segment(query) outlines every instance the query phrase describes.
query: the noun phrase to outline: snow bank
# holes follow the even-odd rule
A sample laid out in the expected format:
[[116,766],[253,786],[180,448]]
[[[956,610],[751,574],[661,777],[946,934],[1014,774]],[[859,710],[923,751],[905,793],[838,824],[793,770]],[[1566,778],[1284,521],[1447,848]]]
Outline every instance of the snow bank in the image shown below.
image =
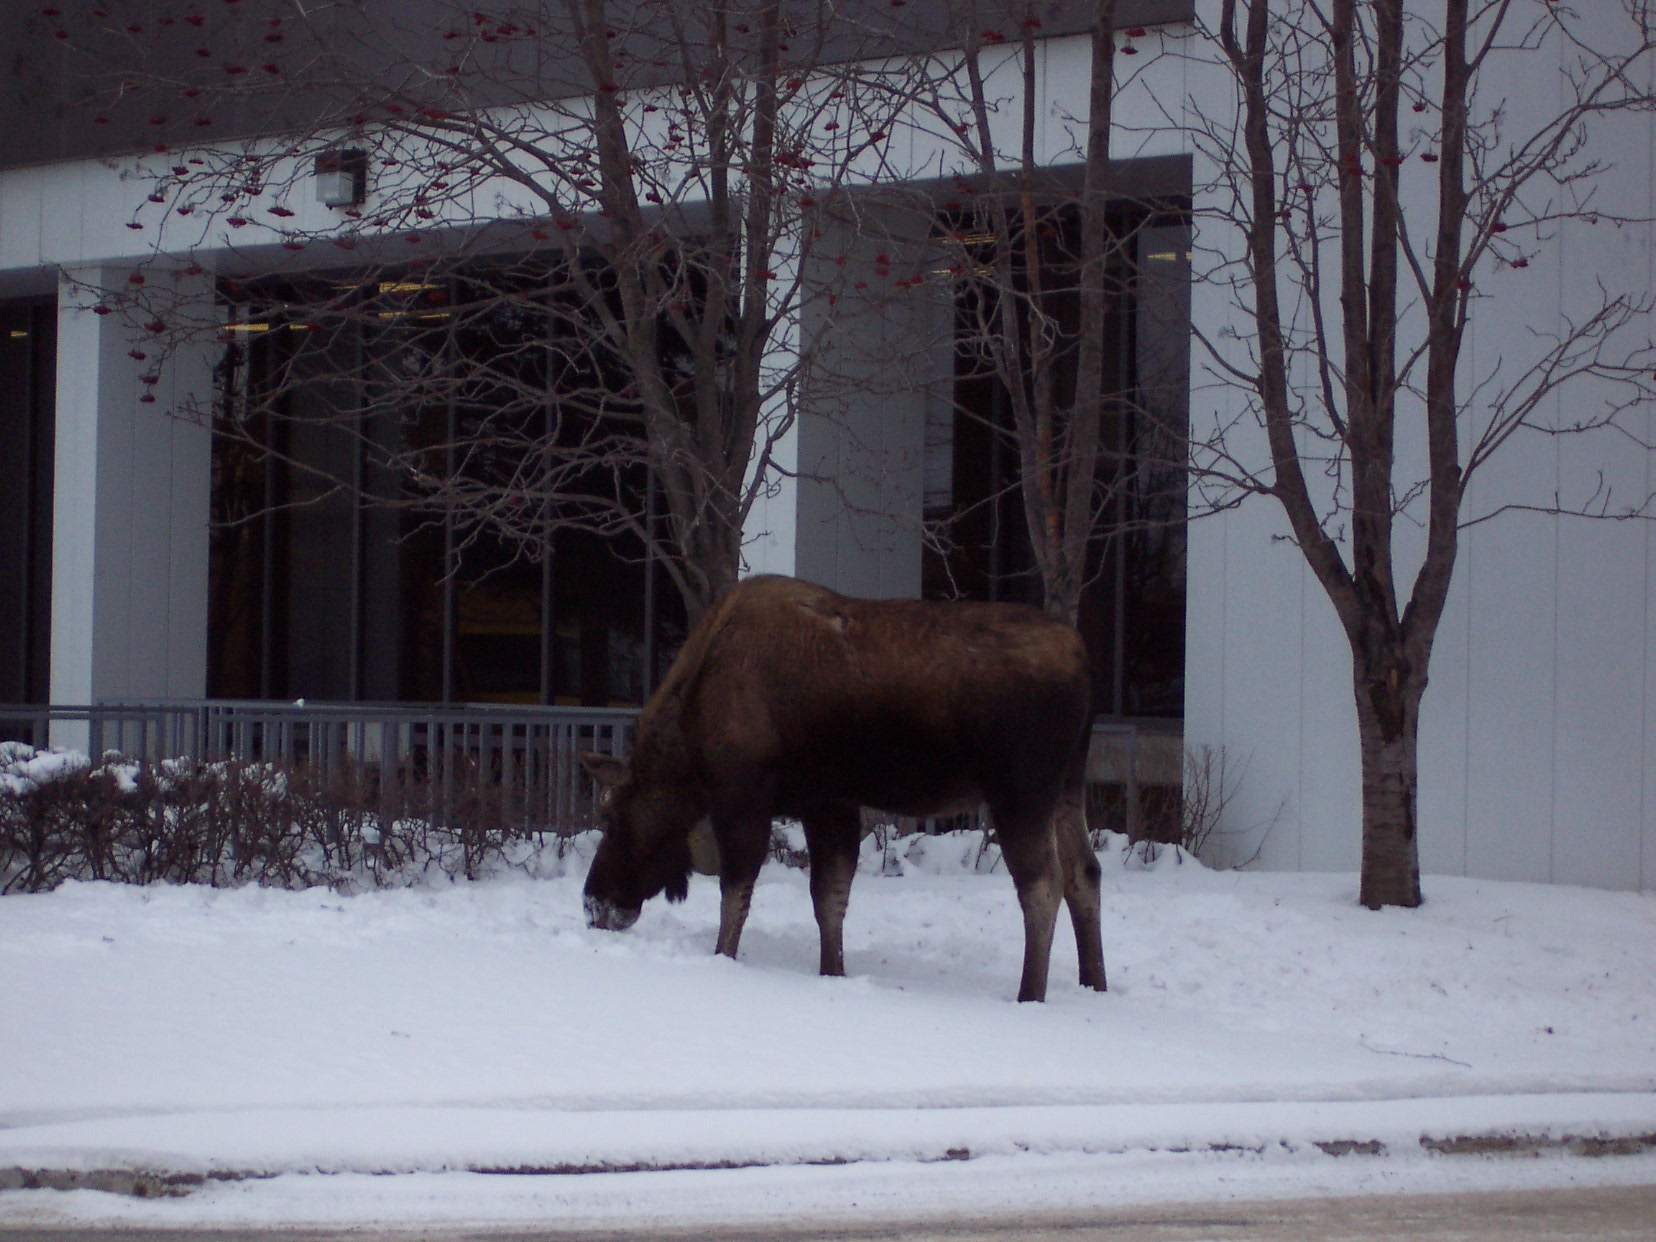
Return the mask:
[[[1212,872],[1169,850],[1152,859],[1105,849],[1105,936],[1111,991],[1103,996],[1078,988],[1073,943],[1061,928],[1048,1005],[1015,1004],[1022,926],[1010,881],[973,834],[867,844],[846,927],[849,978],[821,980],[805,872],[772,864],[759,883],[739,963],[712,956],[718,884],[698,876],[682,906],[653,901],[630,933],[588,931],[580,911],[581,856],[569,855],[560,874],[361,893],[71,883],[52,893],[0,898],[0,1166],[334,1170],[541,1169],[836,1160],[909,1162],[1106,1156],[1178,1147],[1269,1160],[1327,1157],[1318,1142],[1377,1142],[1421,1160],[1420,1134],[1486,1124],[1542,1133],[1656,1133],[1656,898],[1578,889],[1429,878],[1422,910],[1369,912],[1357,906],[1355,877]],[[885,874],[893,850],[905,875]]]

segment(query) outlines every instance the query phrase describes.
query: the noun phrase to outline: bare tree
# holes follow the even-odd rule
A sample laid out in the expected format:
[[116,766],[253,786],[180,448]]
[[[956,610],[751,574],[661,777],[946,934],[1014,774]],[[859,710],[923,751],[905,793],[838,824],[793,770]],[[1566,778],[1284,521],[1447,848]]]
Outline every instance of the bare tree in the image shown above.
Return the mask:
[[[1038,207],[1036,39],[1040,22],[1033,3],[1022,4],[1018,27],[1021,108],[1016,199],[994,192],[980,198],[992,238],[989,264],[965,269],[991,278],[975,300],[980,311],[992,310],[993,320],[978,325],[996,376],[1010,395],[1023,510],[1048,612],[1074,625],[1077,619],[1089,548],[1101,511],[1096,480],[1103,406],[1107,257],[1112,245],[1105,216],[1115,52],[1115,0],[1094,0],[1091,63],[1076,278],[1075,380],[1066,409],[1060,406],[1055,384],[1060,333],[1043,280],[1042,233],[1054,231],[1049,210]],[[999,33],[980,24],[975,3],[965,16],[964,60],[970,111],[963,137],[981,178],[992,184],[999,174],[982,63],[985,36]]]
[[[1129,400],[1123,383],[1107,392],[1106,315],[1127,293],[1122,263],[1132,235],[1111,227],[1109,155],[1117,37],[1114,0],[1092,0],[1087,110],[1075,118],[1081,187],[1057,188],[1045,171],[1051,157],[1038,144],[1037,116],[1042,102],[1037,69],[1043,7],[1029,0],[984,3],[968,0],[951,9],[951,51],[915,96],[958,163],[951,197],[968,201],[944,205],[928,198],[966,315],[963,344],[974,351],[1009,399],[1018,493],[1047,612],[1075,624],[1094,540],[1109,517],[1109,493],[1124,480],[1124,446],[1103,446],[1100,431],[1106,406]],[[1008,103],[1018,108],[1017,141],[1009,160],[996,145],[996,114]],[[1100,456],[1113,448],[1114,471],[1101,483]],[[997,80],[1013,88],[1003,99]]]
[[[1242,393],[1268,444],[1268,467],[1252,464],[1242,417],[1193,446],[1200,485],[1218,505],[1255,493],[1280,502],[1295,543],[1334,607],[1350,647],[1361,752],[1363,848],[1360,902],[1371,908],[1421,902],[1416,826],[1418,724],[1433,645],[1448,594],[1462,529],[1491,515],[1467,511],[1468,483],[1522,433],[1632,432],[1626,416],[1651,395],[1651,345],[1635,333],[1651,298],[1600,285],[1597,303],[1533,335],[1530,351],[1471,372],[1462,347],[1474,318],[1503,313],[1478,294],[1477,274],[1497,264],[1520,269],[1561,227],[1600,216],[1593,188],[1609,164],[1591,140],[1597,124],[1618,113],[1651,111],[1652,11],[1643,0],[1599,4],[1586,20],[1562,3],[1454,0],[1427,7],[1400,0],[1223,0],[1214,39],[1235,113],[1210,106],[1194,125],[1194,145],[1215,171],[1205,227],[1214,281],[1252,332],[1203,337],[1214,381]],[[1562,75],[1561,105],[1527,130],[1518,127],[1496,75]],[[1597,495],[1541,501],[1543,511],[1620,518],[1646,513],[1649,498]],[[1565,423],[1549,415],[1549,398],[1580,380],[1599,380],[1597,412]],[[1398,579],[1397,527],[1414,520],[1425,528],[1424,556],[1412,581]],[[1428,451],[1424,476],[1413,477],[1399,459],[1399,437],[1418,434]],[[1238,234],[1240,253],[1219,253]]]
[[[772,455],[807,398],[815,343],[803,337],[807,301],[832,295],[803,281],[822,232],[813,219],[830,191],[877,165],[902,89],[862,89],[851,66],[866,47],[890,47],[896,13],[875,29],[824,3],[771,0],[556,0],[483,6],[438,0],[418,7],[423,29],[403,29],[398,7],[249,0],[229,9],[130,23],[102,8],[65,19],[65,43],[84,42],[104,121],[119,124],[151,111],[159,133],[176,135],[144,159],[154,190],[132,228],[160,228],[159,266],[228,241],[257,276],[225,284],[232,323],[206,322],[154,280],[103,298],[162,354],[210,331],[241,346],[242,380],[216,426],[259,452],[281,451],[272,424],[299,416],[327,421],[354,440],[384,485],[380,501],[459,517],[468,530],[493,530],[534,555],[556,527],[634,535],[657,556],[682,595],[691,622],[738,577],[744,526],[778,476]],[[367,168],[366,199],[327,211],[310,201],[318,159],[348,178]],[[215,116],[240,116],[253,136],[212,141]],[[320,486],[358,485],[336,474]]]

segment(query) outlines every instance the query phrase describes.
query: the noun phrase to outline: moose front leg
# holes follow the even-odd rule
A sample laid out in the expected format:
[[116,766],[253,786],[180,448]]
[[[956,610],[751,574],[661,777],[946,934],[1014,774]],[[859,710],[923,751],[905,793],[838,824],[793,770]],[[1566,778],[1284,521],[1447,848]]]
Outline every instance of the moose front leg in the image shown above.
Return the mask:
[[756,876],[738,880],[727,874],[721,876],[721,913],[716,952],[733,959],[737,957],[741,935],[749,910]]
[[802,819],[809,854],[810,868],[810,887],[820,938],[820,974],[824,976],[843,976],[845,972],[843,948],[843,924],[856,867],[861,831],[860,809],[853,804],[835,804],[814,811]]
[[750,907],[753,889],[764,861],[770,828],[768,816],[761,821],[750,817],[728,818],[715,814],[712,823],[720,860],[721,913],[716,952],[734,959],[737,955],[742,932]]

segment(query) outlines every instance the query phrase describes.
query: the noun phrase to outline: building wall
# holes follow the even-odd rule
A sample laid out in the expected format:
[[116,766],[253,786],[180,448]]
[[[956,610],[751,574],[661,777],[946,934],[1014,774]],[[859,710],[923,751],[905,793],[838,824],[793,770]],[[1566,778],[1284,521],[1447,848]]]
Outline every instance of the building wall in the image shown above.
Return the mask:
[[[117,699],[199,698],[205,691],[208,517],[210,489],[210,441],[207,429],[166,413],[195,393],[212,391],[211,359],[202,354],[174,359],[162,366],[130,357],[135,341],[116,316],[93,313],[100,291],[120,287],[130,268],[94,267],[65,272],[59,295],[56,451],[54,486],[51,700],[69,705]],[[177,278],[196,284],[195,296],[211,299],[210,276]],[[157,384],[144,384],[142,376],[159,373]]]
[[[1651,660],[1655,534],[1647,521],[1605,522],[1514,511],[1466,529],[1423,705],[1420,744],[1420,849],[1424,873],[1656,889],[1656,679]],[[1358,748],[1348,646],[1325,595],[1292,543],[1279,505],[1265,497],[1191,524],[1186,742],[1224,748],[1239,784],[1227,823],[1229,855],[1287,869],[1355,871],[1360,849]],[[1605,223],[1543,230],[1527,269],[1480,265],[1461,378],[1462,394],[1492,377],[1497,387],[1513,382],[1565,316],[1582,316],[1604,286],[1643,295],[1654,284],[1652,227]],[[1637,503],[1652,492],[1656,421],[1647,402],[1631,422],[1640,437],[1519,434],[1472,483],[1465,516],[1476,518],[1509,506],[1580,502],[1603,484],[1613,504]],[[1651,219],[1656,190],[1651,168],[1656,129],[1645,115],[1595,121],[1591,141],[1608,164],[1594,199],[1603,211]],[[1555,45],[1544,58],[1514,54],[1492,66],[1484,97],[1505,96],[1511,134],[1561,106],[1562,92],[1547,76],[1567,55]],[[1210,427],[1240,419],[1232,445],[1257,464],[1267,458],[1263,437],[1235,393],[1216,386],[1210,359],[1199,348],[1193,363],[1193,417]],[[1193,291],[1196,322],[1210,342],[1253,331],[1218,287],[1198,281]],[[1562,424],[1600,414],[1612,393],[1586,378],[1539,411]],[[1398,525],[1399,588],[1405,593],[1424,552],[1418,505]],[[1241,238],[1199,220],[1198,271],[1242,253]],[[1418,409],[1409,411],[1399,446],[1398,479],[1420,477],[1426,460]],[[1195,71],[1187,78],[1188,98],[1217,113],[1227,103],[1222,84]],[[1415,221],[1427,221],[1428,168],[1408,168],[1403,192]],[[1491,388],[1470,399],[1462,425],[1463,446],[1487,411]],[[1653,326],[1646,315],[1620,344],[1648,341]],[[1198,199],[1197,212],[1220,203],[1217,189]]]
[[[884,598],[920,597],[923,471],[928,412],[949,402],[953,371],[953,307],[948,285],[935,282],[904,292],[892,292],[889,279],[876,276],[876,257],[891,259],[878,270],[907,272],[925,267],[928,243],[897,212],[882,220],[861,216],[857,232],[841,227],[822,253],[846,256],[848,275],[833,307],[817,300],[806,309],[806,336],[818,353],[812,382],[816,392],[801,414],[797,435],[796,575],[851,595]],[[823,258],[821,281],[829,279],[830,264]]]
[[[1656,674],[1650,662],[1656,538],[1647,522],[1592,523],[1514,512],[1468,530],[1433,664],[1421,733],[1421,851],[1426,872],[1656,888]],[[205,615],[206,434],[143,405],[117,324],[92,317],[65,293],[61,305],[53,697],[59,699],[198,693]],[[1189,536],[1186,741],[1224,748],[1238,781],[1225,848],[1277,868],[1354,870],[1358,860],[1357,747],[1348,655],[1333,614],[1268,498],[1194,521]],[[849,401],[833,417],[805,418],[781,443],[781,461],[800,472],[755,519],[766,538],[749,561],[872,595],[916,593],[925,400],[922,386],[904,399]],[[124,229],[144,191],[126,167],[79,161],[0,171],[0,279],[40,277],[62,264],[93,284],[117,280],[156,240]],[[1565,227],[1527,270],[1480,273],[1465,380],[1518,365],[1535,338],[1582,301],[1598,279],[1647,290],[1656,286],[1651,227]],[[1234,105],[1202,39],[1185,26],[1152,33],[1118,104],[1114,155],[1125,158],[1190,152],[1180,126]],[[1649,454],[1638,442],[1521,436],[1473,486],[1470,513],[1590,492],[1601,470],[1615,497],[1648,494],[1656,483]],[[1049,163],[1075,160],[1075,114],[1085,108],[1086,40],[1072,37],[1043,45],[1039,136]],[[1593,139],[1612,161],[1603,192],[1634,215],[1656,216],[1656,129],[1647,115],[1595,130]],[[1197,228],[1192,317],[1206,341],[1252,330],[1202,269],[1242,253],[1238,239],[1204,220]],[[1235,393],[1215,387],[1211,360],[1197,347],[1191,361],[1192,424],[1248,419]],[[1558,100],[1516,63],[1504,82],[1515,117]],[[182,394],[209,382],[200,358],[170,372],[165,385]],[[837,328],[861,347],[880,341],[884,328],[846,313]],[[1585,384],[1561,399],[1556,413],[1593,412],[1602,396]],[[1012,149],[1018,110],[1009,103],[996,114],[1002,140]],[[917,176],[938,154],[917,141],[906,154]],[[1406,521],[1399,558],[1410,571],[1421,553]],[[1400,467],[1419,468],[1424,446],[1406,437]],[[1264,444],[1243,434],[1236,448],[1257,458]],[[1211,25],[1218,0],[1202,0],[1197,10]],[[1198,195],[1198,214],[1218,201],[1212,190]]]

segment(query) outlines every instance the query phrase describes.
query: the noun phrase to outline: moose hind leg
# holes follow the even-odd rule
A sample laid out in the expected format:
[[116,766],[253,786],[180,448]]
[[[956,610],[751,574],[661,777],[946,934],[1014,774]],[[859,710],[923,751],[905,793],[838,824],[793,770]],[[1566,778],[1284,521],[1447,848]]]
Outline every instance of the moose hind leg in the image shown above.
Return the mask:
[[1002,849],[1002,856],[1015,884],[1024,920],[1025,946],[1018,1001],[1045,1001],[1051,950],[1058,908],[1065,887],[1051,825],[1050,809],[1044,806],[1038,816],[1021,811],[1003,811],[990,808]]
[[1086,826],[1084,785],[1077,782],[1066,785],[1054,814],[1054,832],[1064,879],[1064,899],[1069,911],[1077,946],[1080,986],[1100,991],[1107,990],[1101,931],[1101,869],[1091,846]]
[[820,938],[820,975],[842,977],[845,973],[843,949],[843,924],[856,867],[861,825],[859,807],[849,804],[832,804],[802,817],[810,863],[810,887]]

